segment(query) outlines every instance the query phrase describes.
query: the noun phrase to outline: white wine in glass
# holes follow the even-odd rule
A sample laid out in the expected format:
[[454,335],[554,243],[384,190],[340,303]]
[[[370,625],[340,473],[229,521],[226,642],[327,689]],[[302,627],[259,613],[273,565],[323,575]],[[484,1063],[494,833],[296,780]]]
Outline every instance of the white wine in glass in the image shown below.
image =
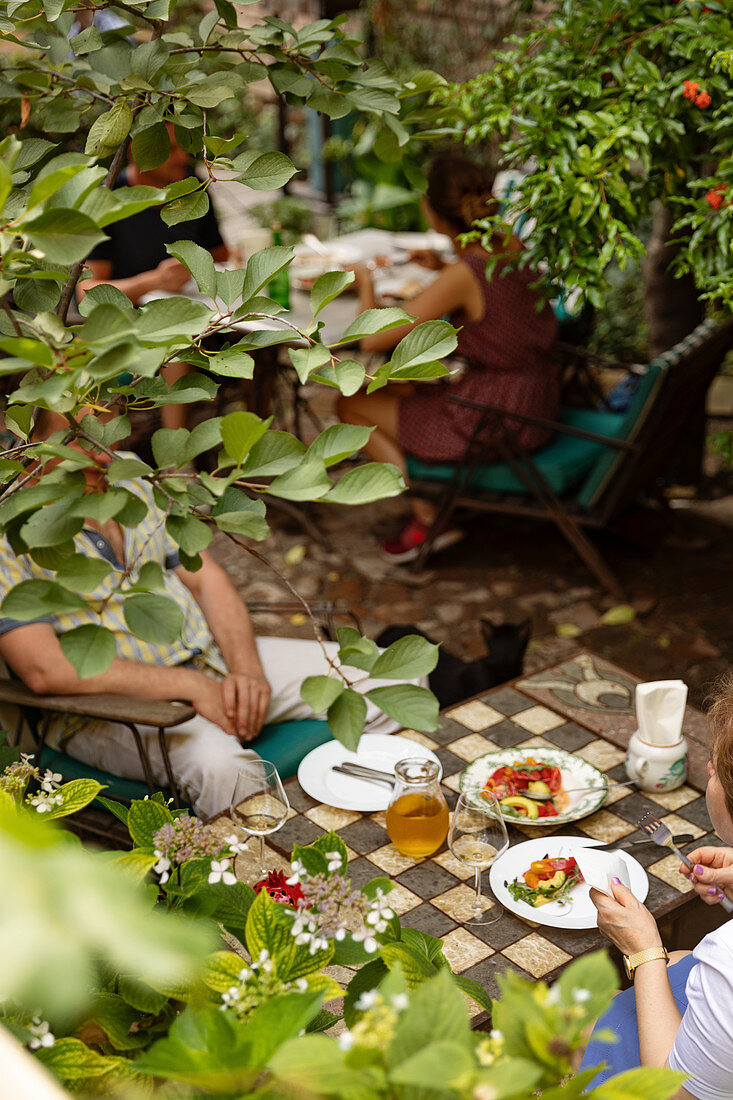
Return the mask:
[[489,924],[499,919],[502,911],[496,903],[488,913],[481,891],[481,873],[493,863],[508,847],[508,836],[506,826],[497,800],[491,792],[474,790],[460,795],[453,813],[448,838],[449,847],[454,857],[474,870],[475,893],[472,919],[467,924]]
[[231,803],[231,819],[248,833],[259,837],[259,862],[261,874],[266,875],[264,837],[278,830],[286,821],[290,806],[275,764],[265,760],[254,760],[246,763],[239,770]]

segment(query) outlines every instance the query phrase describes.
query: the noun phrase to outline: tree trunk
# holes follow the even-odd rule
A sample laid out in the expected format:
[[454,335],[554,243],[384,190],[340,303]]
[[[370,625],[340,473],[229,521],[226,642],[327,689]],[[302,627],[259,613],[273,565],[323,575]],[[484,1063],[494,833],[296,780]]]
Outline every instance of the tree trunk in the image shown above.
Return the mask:
[[704,318],[704,309],[698,298],[698,292],[690,274],[677,279],[670,274],[669,268],[677,253],[679,247],[669,242],[674,217],[668,209],[660,204],[655,211],[653,231],[648,246],[643,270],[645,289],[645,310],[649,327],[649,355],[653,357],[667,350],[694,329]]
[[[691,332],[704,318],[705,312],[693,280],[689,274],[675,279],[668,270],[680,246],[670,243],[673,216],[669,210],[660,204],[655,211],[654,224],[643,269],[645,289],[645,309],[648,325],[648,345],[650,358],[663,353]],[[705,438],[705,411],[704,400],[699,409],[690,409],[688,431],[680,446],[674,469],[669,471],[669,478],[682,484],[697,484],[701,481]]]

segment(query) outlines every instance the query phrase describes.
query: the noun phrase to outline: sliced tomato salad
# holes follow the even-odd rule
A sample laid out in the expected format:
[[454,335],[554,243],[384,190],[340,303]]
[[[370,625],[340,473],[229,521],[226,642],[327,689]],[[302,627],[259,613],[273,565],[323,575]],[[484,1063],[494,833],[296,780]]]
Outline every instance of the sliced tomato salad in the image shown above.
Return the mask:
[[528,757],[524,760],[516,760],[510,765],[504,765],[496,769],[485,783],[484,790],[492,792],[505,807],[520,816],[543,818],[558,816],[558,809],[552,797],[542,800],[533,800],[533,807],[524,806],[527,800],[524,793],[532,786],[532,791],[540,791],[546,795],[554,795],[562,792],[562,778],[560,769],[556,766]]
[[533,861],[528,870],[523,873],[522,878],[505,885],[515,900],[520,900],[533,907],[538,907],[552,901],[565,901],[575,885],[584,880],[574,857],[560,858],[550,858],[546,856],[542,859]]

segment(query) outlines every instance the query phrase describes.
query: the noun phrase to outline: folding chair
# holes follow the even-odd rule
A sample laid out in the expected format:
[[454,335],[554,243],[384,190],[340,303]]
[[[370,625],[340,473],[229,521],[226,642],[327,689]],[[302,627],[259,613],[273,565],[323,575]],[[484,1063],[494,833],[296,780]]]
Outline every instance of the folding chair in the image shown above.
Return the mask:
[[[459,462],[428,464],[408,455],[408,472],[412,494],[435,501],[439,510],[413,568],[420,569],[430,554],[436,537],[444,530],[456,510],[484,511],[554,522],[604,588],[621,600],[623,589],[583,529],[605,530],[643,492],[659,496],[660,486],[672,466],[692,409],[699,408],[733,341],[733,319],[721,324],[707,320],[671,349],[639,370],[639,385],[625,413],[593,409],[563,408],[557,421],[525,416],[451,395],[447,399],[478,411],[480,416]],[[516,425],[533,424],[554,433],[549,443],[530,454],[517,439]],[[487,463],[481,459],[489,448],[500,451],[503,461]],[[491,442],[480,442],[486,434]]]

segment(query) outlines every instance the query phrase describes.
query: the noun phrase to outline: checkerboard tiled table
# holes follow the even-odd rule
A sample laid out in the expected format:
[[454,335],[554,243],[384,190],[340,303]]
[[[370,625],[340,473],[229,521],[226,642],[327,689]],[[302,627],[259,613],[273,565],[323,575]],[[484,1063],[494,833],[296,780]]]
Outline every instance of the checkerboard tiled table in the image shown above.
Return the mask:
[[[497,976],[509,968],[531,978],[550,978],[572,959],[605,943],[596,930],[568,931],[541,926],[503,911],[499,920],[485,927],[463,925],[471,912],[472,871],[454,859],[446,845],[432,858],[418,861],[399,853],[387,836],[384,813],[364,814],[325,806],[308,797],[294,778],[286,786],[294,814],[271,840],[272,846],[288,856],[294,843],[309,844],[332,827],[348,846],[351,879],[359,885],[378,875],[388,875],[395,885],[390,900],[405,924],[441,938],[453,969],[477,980],[494,996],[498,993]],[[463,767],[482,753],[511,747],[532,748],[539,757],[543,748],[557,747],[584,757],[607,774],[610,781],[624,779],[625,746],[633,729],[633,677],[592,654],[580,653],[576,658],[443,712],[439,730],[429,736],[405,729],[400,734],[434,751],[442,762],[444,790],[452,807]],[[711,840],[704,794],[691,784],[665,794],[633,792],[621,787],[610,791],[603,807],[589,818],[556,829],[510,825],[510,844],[557,831],[611,843],[636,833],[636,823],[647,810],[662,818],[674,833],[689,833],[705,842]],[[647,904],[658,919],[674,913],[688,901],[697,901],[674,856],[664,856],[659,848],[642,846],[633,852],[649,873],[650,888]],[[684,729],[703,753],[701,714],[691,711]]]

